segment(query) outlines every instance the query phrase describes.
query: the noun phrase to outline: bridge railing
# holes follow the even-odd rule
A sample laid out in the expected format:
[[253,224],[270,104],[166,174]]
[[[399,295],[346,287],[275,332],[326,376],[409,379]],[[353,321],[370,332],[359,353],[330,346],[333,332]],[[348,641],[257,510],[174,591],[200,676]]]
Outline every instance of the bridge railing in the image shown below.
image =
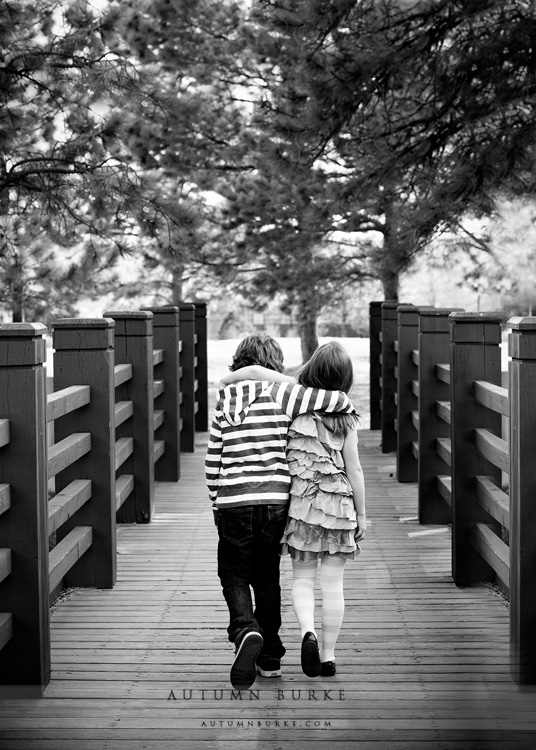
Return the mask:
[[417,350],[412,354],[418,361],[417,389],[418,401],[414,419],[418,426],[418,466],[417,470],[418,492],[418,514],[420,523],[450,523],[451,513],[450,487],[451,481],[451,409],[449,337],[449,317],[452,309],[429,308],[420,310],[418,317],[418,333]]
[[[113,312],[100,319],[63,319],[53,323],[53,392],[46,396],[46,327],[41,324],[0,324],[0,559],[0,687],[7,695],[41,693],[50,678],[50,639],[49,606],[65,586],[113,587],[116,579],[116,522],[150,522],[153,512],[155,469],[162,462],[159,480],[174,481],[180,477],[180,447],[181,401],[192,404],[200,424],[209,422],[201,392],[206,386],[206,351],[203,372],[194,361],[193,346],[183,346],[178,307],[136,312]],[[181,391],[181,387],[192,387],[197,380],[196,393]],[[198,345],[198,359],[203,360],[202,337]],[[183,372],[190,374],[184,380],[180,377],[179,356]],[[194,341],[192,330],[185,333]],[[50,444],[50,424],[54,438]]]
[[148,311],[129,312],[109,311],[104,314],[115,322],[114,408],[115,438],[115,507],[117,514],[117,521],[121,523],[148,522],[152,519],[154,510],[154,459],[164,451],[163,441],[155,441],[155,410],[154,405],[156,396],[163,387],[163,382],[154,377],[155,361],[164,356],[162,350],[154,352],[153,335],[153,313]]
[[185,452],[193,452],[195,443],[195,428],[196,412],[198,405],[196,394],[199,385],[196,376],[196,357],[195,350],[196,342],[195,319],[195,304],[180,304],[180,322],[181,338],[180,361],[181,409],[181,450]]
[[46,328],[43,324],[22,324],[0,325],[0,413],[2,420],[0,459],[1,514],[0,519],[0,591],[1,595],[0,616],[1,674],[4,683],[46,684],[50,674],[50,639],[48,609],[49,595],[49,573],[47,497],[46,411],[45,370],[46,347],[43,336]]
[[[513,319],[508,322],[510,347],[509,386],[502,386],[501,362],[502,318],[501,314],[413,308],[401,304],[397,308],[399,320],[398,338],[390,343],[398,357],[395,400],[398,410],[396,461],[407,461],[410,448],[417,457],[417,473],[420,523],[452,524],[452,573],[454,581],[460,586],[487,581],[494,581],[510,600],[512,674],[519,684],[536,684],[536,647],[533,636],[536,619],[536,463],[533,458],[536,452],[536,318]],[[418,317],[418,349],[410,349],[416,333],[403,330],[414,323]],[[419,438],[413,441],[407,427],[409,410]],[[398,481],[412,481],[401,469],[397,467]],[[385,321],[389,319],[394,304],[388,301]],[[411,409],[409,391],[416,395],[415,409]],[[418,374],[408,366],[409,358],[418,369]],[[390,383],[391,375],[387,373],[381,384]],[[388,396],[382,392],[382,405]],[[377,305],[371,316],[377,317]]]

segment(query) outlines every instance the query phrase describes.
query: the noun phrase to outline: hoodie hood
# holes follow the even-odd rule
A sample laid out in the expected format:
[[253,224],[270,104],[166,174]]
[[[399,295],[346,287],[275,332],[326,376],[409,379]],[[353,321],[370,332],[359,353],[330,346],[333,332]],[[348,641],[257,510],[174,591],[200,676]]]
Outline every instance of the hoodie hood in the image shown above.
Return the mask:
[[222,391],[220,391],[220,398],[221,406],[224,417],[229,424],[236,426],[241,424],[249,412],[252,403],[273,385],[267,381],[260,381],[246,380],[231,384]]

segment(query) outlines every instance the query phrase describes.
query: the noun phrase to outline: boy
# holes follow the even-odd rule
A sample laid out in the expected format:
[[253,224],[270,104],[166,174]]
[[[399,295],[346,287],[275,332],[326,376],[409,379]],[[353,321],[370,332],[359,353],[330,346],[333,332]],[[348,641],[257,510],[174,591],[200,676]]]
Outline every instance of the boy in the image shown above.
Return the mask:
[[[218,573],[229,610],[228,635],[236,650],[230,676],[231,683],[235,689],[247,689],[254,683],[257,669],[265,678],[281,675],[280,660],[286,651],[278,634],[281,626],[280,542],[286,522],[289,499],[290,476],[285,455],[289,423],[298,415],[315,410],[356,413],[346,394],[294,385],[293,379],[283,375],[283,354],[278,342],[265,334],[251,334],[239,344],[230,367],[233,372],[249,365],[250,378],[255,376],[255,364],[274,370],[274,381],[244,380],[230,385],[220,391],[211,428],[205,466],[209,495],[217,512],[218,536]],[[250,585],[255,594],[255,611],[253,607]]]

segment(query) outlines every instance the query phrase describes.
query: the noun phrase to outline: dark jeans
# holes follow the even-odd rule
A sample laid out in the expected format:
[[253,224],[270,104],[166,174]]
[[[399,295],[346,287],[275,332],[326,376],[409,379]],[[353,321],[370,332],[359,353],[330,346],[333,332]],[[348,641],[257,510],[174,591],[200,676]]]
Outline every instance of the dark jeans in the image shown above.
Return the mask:
[[[218,548],[218,572],[229,611],[230,621],[228,629],[229,640],[236,643],[242,634],[250,630],[259,630],[263,636],[264,642],[262,653],[279,658],[286,652],[278,635],[281,624],[280,555],[280,542],[286,523],[288,508],[283,505],[255,505],[220,510],[218,526],[219,539]],[[254,592],[255,611],[253,607],[251,588]]]

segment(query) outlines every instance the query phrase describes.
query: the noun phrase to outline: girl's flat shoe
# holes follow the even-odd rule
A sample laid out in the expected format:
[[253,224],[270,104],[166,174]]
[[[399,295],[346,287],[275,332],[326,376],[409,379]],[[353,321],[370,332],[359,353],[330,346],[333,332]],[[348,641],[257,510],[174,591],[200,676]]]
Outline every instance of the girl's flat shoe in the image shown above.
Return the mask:
[[309,677],[315,677],[319,676],[321,672],[321,667],[317,639],[313,632],[308,631],[303,638],[301,649],[301,664],[303,672]]
[[336,666],[335,661],[327,661],[321,663],[321,676],[334,676],[336,672]]

